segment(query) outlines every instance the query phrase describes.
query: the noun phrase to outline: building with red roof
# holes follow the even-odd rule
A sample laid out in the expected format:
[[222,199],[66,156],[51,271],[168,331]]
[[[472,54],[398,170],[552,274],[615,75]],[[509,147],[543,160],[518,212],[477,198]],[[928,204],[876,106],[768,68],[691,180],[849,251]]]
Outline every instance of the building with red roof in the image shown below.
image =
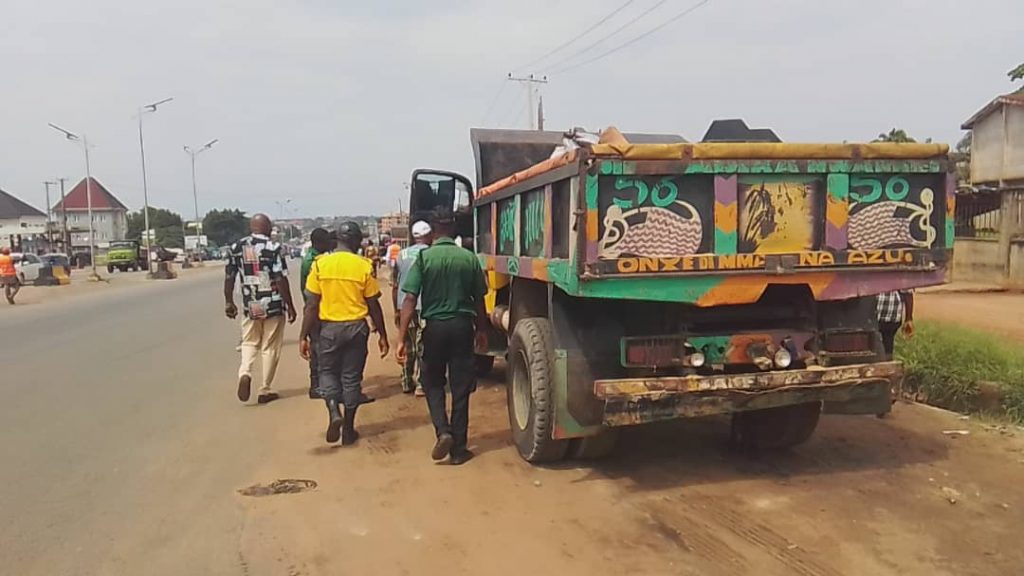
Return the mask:
[[127,216],[128,208],[101,183],[95,178],[90,178],[89,186],[84,178],[68,192],[63,200],[54,205],[53,212],[60,217],[66,212],[73,247],[85,247],[89,246],[88,195],[90,188],[95,236],[94,242],[96,246],[105,246],[111,241],[124,239],[127,231]]

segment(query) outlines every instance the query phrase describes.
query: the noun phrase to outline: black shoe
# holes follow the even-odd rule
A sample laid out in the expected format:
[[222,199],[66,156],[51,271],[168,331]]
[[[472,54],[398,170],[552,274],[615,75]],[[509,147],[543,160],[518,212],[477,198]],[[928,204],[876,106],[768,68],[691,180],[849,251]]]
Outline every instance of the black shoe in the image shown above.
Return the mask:
[[456,466],[461,465],[467,462],[474,457],[473,453],[467,449],[461,449],[452,453],[449,462],[451,465]]
[[277,392],[271,392],[264,394],[260,394],[257,399],[258,404],[266,404],[274,401],[280,398]]
[[342,445],[350,445],[356,442],[359,438],[359,434],[354,427],[354,422],[357,409],[349,409],[346,407],[344,415],[344,420],[342,432]]
[[329,416],[329,424],[326,433],[326,441],[329,443],[335,443],[340,439],[341,429],[343,424],[343,420],[337,400],[331,399],[325,400]]
[[376,398],[368,396],[365,394],[361,394],[360,399],[360,405],[374,403],[376,400]]
[[443,433],[438,436],[436,442],[432,450],[431,455],[432,459],[436,461],[442,460],[450,454],[454,441],[452,435],[447,433]]
[[249,400],[250,396],[251,376],[247,375],[244,375],[239,378],[237,392],[237,396],[240,401],[245,402]]
[[321,397],[317,389],[315,388],[310,388],[309,391],[308,395],[310,399],[321,399]]

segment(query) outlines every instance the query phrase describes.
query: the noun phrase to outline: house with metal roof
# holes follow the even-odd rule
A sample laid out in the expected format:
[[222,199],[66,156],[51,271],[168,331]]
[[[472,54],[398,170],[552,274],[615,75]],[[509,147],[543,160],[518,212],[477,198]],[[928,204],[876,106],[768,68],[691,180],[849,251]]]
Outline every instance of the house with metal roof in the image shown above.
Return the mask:
[[1024,92],[1017,92],[996,97],[963,123],[962,128],[972,131],[970,176],[972,185],[977,186],[986,184],[998,187],[1011,187],[1024,188]]
[[20,250],[24,242],[46,233],[46,227],[47,221],[46,214],[0,188],[0,246],[5,246]]
[[95,237],[94,242],[97,247],[103,247],[116,240],[123,240],[127,232],[127,218],[128,208],[95,178],[90,178],[90,185],[83,179],[65,195],[63,200],[54,205],[53,212],[60,217],[66,212],[72,247],[89,247],[89,199],[88,194],[91,188],[91,199]]

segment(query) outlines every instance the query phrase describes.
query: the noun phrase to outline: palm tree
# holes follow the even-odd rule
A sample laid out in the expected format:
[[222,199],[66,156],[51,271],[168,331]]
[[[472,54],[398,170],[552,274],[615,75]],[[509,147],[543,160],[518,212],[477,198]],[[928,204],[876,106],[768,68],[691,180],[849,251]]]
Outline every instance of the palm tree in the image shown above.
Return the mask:
[[887,133],[880,133],[874,141],[875,142],[913,143],[917,141],[911,137],[902,129],[893,128]]

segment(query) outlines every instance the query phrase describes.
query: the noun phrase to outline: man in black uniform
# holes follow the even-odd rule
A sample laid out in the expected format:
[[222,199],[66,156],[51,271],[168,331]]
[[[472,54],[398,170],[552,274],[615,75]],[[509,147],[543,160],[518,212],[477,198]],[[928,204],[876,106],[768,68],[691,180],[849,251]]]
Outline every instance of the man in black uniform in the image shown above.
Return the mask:
[[[426,325],[422,333],[423,351],[422,382],[436,435],[436,442],[431,454],[434,460],[441,460],[450,455],[450,463],[459,466],[474,456],[467,448],[470,393],[475,389],[474,344],[478,350],[486,347],[486,319],[484,305],[486,285],[477,256],[454,242],[454,217],[450,209],[436,212],[430,224],[436,239],[431,247],[422,250],[399,289],[406,294],[402,303],[398,355],[400,361],[404,362],[407,356],[406,337],[412,317],[416,314],[417,296],[422,300],[421,316]],[[450,422],[446,410],[445,377],[447,371],[452,400]]]

